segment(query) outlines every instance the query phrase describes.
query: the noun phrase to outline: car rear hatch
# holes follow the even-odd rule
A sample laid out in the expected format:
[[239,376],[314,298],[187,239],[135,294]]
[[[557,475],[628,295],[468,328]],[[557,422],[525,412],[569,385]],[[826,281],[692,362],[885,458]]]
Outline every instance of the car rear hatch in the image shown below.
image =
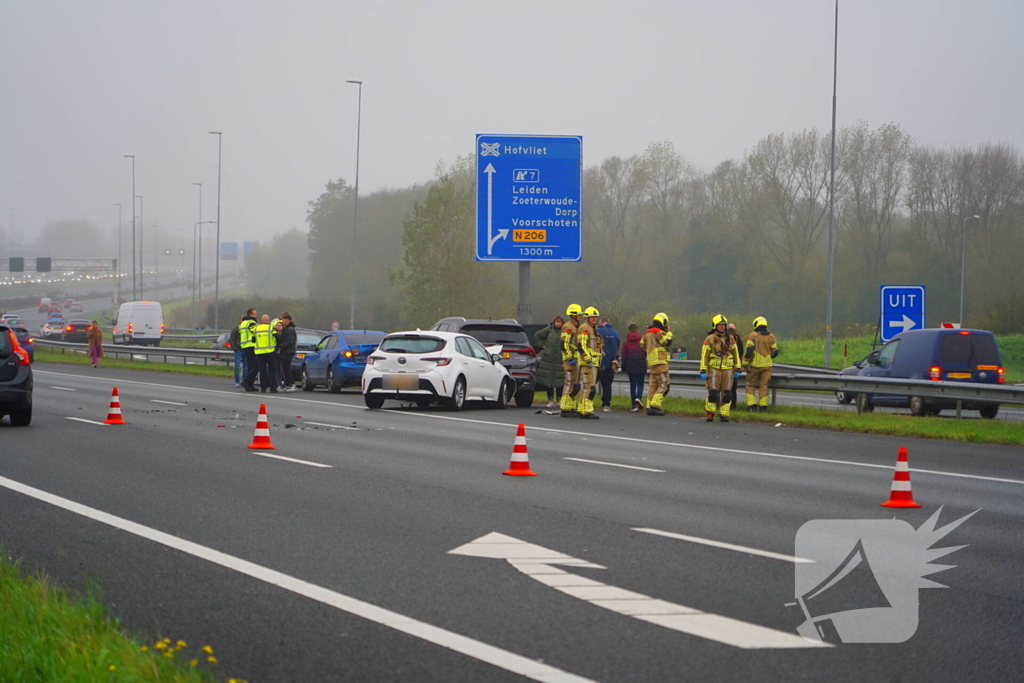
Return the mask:
[[521,326],[497,323],[471,323],[463,326],[462,332],[474,337],[486,347],[498,345],[502,347],[500,352],[501,364],[507,368],[511,374],[528,374],[533,372],[536,360],[536,354],[525,331]]
[[373,367],[383,373],[423,373],[432,370],[446,358],[451,362],[452,353],[444,353],[445,340],[428,335],[407,334],[387,338],[377,349],[369,353]]
[[18,354],[14,352],[14,345],[11,339],[12,333],[5,327],[0,327],[0,382],[9,382],[16,379],[19,370],[19,366],[21,359]]
[[941,341],[940,365],[930,368],[930,378],[934,380],[998,384],[1003,382],[1004,371],[998,346],[994,337],[988,334],[979,334],[965,329],[955,333],[944,335]]

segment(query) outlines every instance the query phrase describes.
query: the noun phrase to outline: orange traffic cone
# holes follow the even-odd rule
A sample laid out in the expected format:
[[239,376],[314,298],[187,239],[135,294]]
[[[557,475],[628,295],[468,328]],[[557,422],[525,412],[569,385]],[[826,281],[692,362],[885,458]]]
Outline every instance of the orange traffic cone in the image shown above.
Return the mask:
[[265,404],[261,404],[255,430],[253,442],[247,447],[250,449],[275,449],[270,440],[269,426]]
[[913,500],[907,451],[906,447],[900,447],[889,500],[880,506],[907,508],[918,508],[922,507]]
[[121,412],[118,388],[114,387],[112,391],[112,395],[107,418],[103,424],[110,425],[122,425],[127,424],[123,421]]
[[502,474],[516,476],[536,476],[536,473],[530,470],[528,456],[528,452],[525,435],[525,425],[519,422],[511,458],[510,467]]

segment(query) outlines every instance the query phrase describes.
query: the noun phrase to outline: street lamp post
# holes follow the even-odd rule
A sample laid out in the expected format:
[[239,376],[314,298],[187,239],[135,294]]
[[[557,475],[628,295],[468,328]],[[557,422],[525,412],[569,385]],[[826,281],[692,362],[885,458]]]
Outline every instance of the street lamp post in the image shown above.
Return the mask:
[[355,329],[354,318],[356,295],[356,240],[358,217],[359,179],[360,146],[361,138],[361,98],[362,80],[346,80],[346,83],[358,85],[357,130],[357,140],[354,206],[351,251],[351,292],[349,329]]
[[827,312],[825,348],[825,362],[826,368],[831,368],[831,355],[833,308],[835,234],[835,164],[836,130],[837,88],[838,25],[839,0],[835,1],[834,54],[832,116],[830,170],[829,213],[828,270],[827,301]]
[[133,196],[132,211],[132,263],[133,293],[133,300],[138,300],[136,285],[136,281],[135,250],[136,246],[135,237],[136,233],[135,210],[134,211],[135,204],[134,200],[135,194],[135,155],[124,155],[125,158],[131,158],[132,162],[132,192]]
[[219,254],[220,244],[220,212],[221,190],[221,165],[222,133],[218,131],[210,131],[210,134],[218,135],[218,189],[216,230],[215,253],[215,310],[214,327],[219,330],[219,264],[220,258]]
[[120,288],[121,282],[121,255],[122,247],[121,243],[122,231],[122,203],[114,203],[118,208],[118,249],[117,256],[116,279],[115,295],[118,304],[120,304],[121,294]]
[[13,206],[10,210],[10,219],[9,224],[10,236],[9,257],[13,256],[14,230],[14,209]]
[[139,231],[138,256],[139,288],[138,292],[140,298],[144,298],[144,279],[143,256],[144,228],[143,195],[135,195],[139,202]]
[[[193,290],[192,301],[192,326],[195,327],[195,317],[197,264],[196,259],[196,232],[194,228],[193,239],[193,248],[192,253],[193,257],[192,292]],[[202,182],[194,182],[193,185],[199,187],[199,213],[198,217],[200,222],[202,221]]]
[[967,221],[974,219],[980,219],[980,215],[972,215],[964,218],[962,226],[962,265],[961,272],[960,295],[959,324],[963,327],[964,282],[965,282],[965,259],[966,231]]
[[[194,225],[194,245],[196,240],[196,231],[199,230],[199,257],[198,266],[200,270],[202,266],[201,257],[201,253],[202,235],[199,226],[206,224],[212,224],[217,222],[215,221],[197,221]],[[193,312],[192,316],[193,322],[193,327],[196,327],[194,304],[195,298],[193,296]],[[198,283],[201,289],[202,286],[201,272]],[[195,272],[193,275],[193,286],[195,289]],[[200,302],[202,297],[200,293]]]

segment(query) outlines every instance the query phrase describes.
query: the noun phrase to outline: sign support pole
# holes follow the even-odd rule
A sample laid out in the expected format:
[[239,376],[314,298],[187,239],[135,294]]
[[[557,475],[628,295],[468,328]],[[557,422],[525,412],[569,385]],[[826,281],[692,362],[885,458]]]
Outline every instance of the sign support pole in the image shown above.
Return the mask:
[[521,323],[532,323],[531,279],[531,262],[522,260],[519,264],[519,299],[517,307],[517,320]]

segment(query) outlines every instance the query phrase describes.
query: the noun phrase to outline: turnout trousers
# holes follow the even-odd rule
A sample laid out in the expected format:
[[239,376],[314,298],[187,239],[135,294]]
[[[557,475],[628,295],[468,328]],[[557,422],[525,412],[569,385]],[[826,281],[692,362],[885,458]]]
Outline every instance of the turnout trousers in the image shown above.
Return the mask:
[[563,361],[563,369],[565,377],[565,381],[563,391],[560,402],[560,409],[564,412],[569,412],[578,410],[578,395],[580,392],[580,366],[575,362]]
[[648,398],[647,408],[660,408],[663,401],[664,397],[669,391],[670,383],[669,366],[666,364],[662,365],[657,365],[649,367],[649,375]]
[[733,381],[735,370],[731,369],[707,368],[708,377],[705,384],[708,390],[708,396],[705,407],[708,413],[713,414],[718,412],[725,417],[730,416]]
[[768,386],[772,373],[772,367],[761,367],[751,366],[746,378],[746,402],[748,406],[754,405],[765,406],[769,405],[769,399],[770,395]]
[[580,367],[579,374],[579,394],[577,398],[577,410],[582,415],[590,414],[594,412],[594,397],[596,393],[597,370],[594,366],[586,365]]

